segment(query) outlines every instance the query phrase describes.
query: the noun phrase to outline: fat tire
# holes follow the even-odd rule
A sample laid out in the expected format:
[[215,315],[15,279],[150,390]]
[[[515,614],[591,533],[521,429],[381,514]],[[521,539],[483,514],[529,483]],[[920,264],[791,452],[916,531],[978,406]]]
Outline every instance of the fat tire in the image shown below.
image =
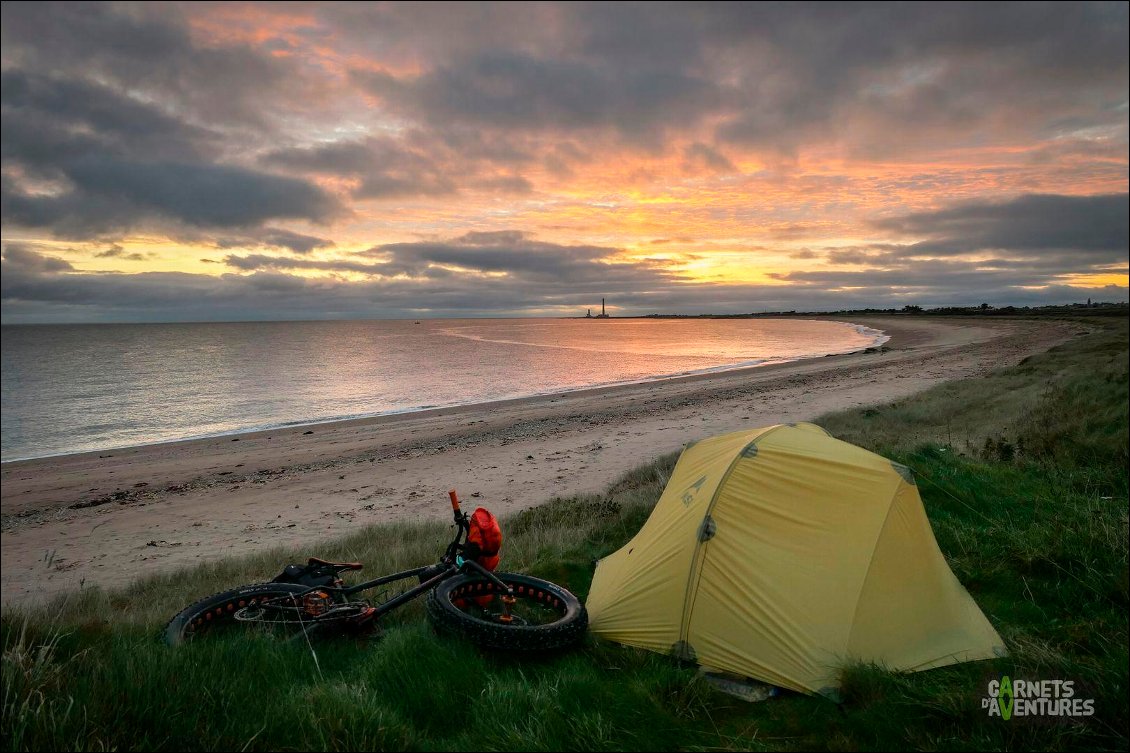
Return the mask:
[[481,620],[467,614],[456,607],[452,600],[451,593],[465,584],[485,581],[481,575],[460,575],[442,582],[429,592],[426,601],[426,609],[429,619],[437,631],[460,634],[482,647],[495,650],[525,652],[549,652],[569,647],[583,640],[588,624],[587,611],[579,599],[566,589],[554,583],[529,576],[510,573],[495,573],[496,577],[511,586],[523,585],[543,590],[561,600],[565,606],[565,611],[561,618],[547,625],[509,625]]
[[310,588],[302,585],[271,582],[246,585],[211,595],[196,602],[182,610],[167,623],[163,633],[163,639],[167,645],[174,646],[184,643],[191,637],[189,629],[197,618],[211,614],[208,625],[222,625],[235,623],[233,613],[241,607],[240,603],[308,592]]

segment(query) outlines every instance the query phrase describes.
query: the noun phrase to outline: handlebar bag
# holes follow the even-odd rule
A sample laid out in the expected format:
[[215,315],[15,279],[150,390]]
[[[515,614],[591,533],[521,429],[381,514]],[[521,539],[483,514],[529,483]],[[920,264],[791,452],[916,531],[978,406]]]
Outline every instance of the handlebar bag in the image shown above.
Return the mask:
[[499,563],[499,554],[502,543],[502,533],[497,520],[494,515],[484,508],[480,507],[475,510],[470,519],[467,541],[472,545],[477,553],[473,557],[478,564],[487,569],[493,571]]

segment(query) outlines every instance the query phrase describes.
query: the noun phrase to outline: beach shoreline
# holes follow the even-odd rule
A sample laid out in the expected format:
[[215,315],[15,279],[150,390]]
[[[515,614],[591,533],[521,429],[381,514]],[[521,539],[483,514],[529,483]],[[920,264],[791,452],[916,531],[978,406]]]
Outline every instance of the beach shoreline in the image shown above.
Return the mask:
[[314,555],[318,538],[344,534],[366,524],[406,518],[442,518],[445,489],[458,487],[464,497],[506,514],[552,497],[598,491],[630,467],[704,436],[765,424],[810,419],[825,412],[904,397],[939,382],[1009,365],[1080,333],[1084,327],[1075,322],[969,318],[859,317],[848,322],[882,330],[891,338],[884,347],[845,354],[510,399],[98,451],[8,462],[0,466],[3,536],[0,598],[5,604],[28,602],[80,587],[120,585],[137,577],[224,556],[301,543]]
[[[285,431],[290,429],[326,426],[381,419],[399,415],[484,407],[577,392],[594,394],[601,390],[623,387],[631,387],[654,382],[713,375],[718,373],[773,366],[829,356],[845,355],[884,345],[891,337],[879,330],[843,320],[805,316],[789,318],[804,321],[820,321],[855,329],[858,334],[871,337],[871,342],[855,349],[829,353],[816,353],[784,357],[766,357],[670,373],[658,373],[621,380],[612,380],[576,386],[561,386],[556,389],[524,391],[520,394],[503,395],[436,404],[402,406],[362,413],[324,417],[298,417],[193,434],[189,432],[181,436],[167,436],[139,441],[28,454],[0,459],[0,466],[28,461],[48,460],[80,455],[97,455],[103,458],[112,453],[165,444],[181,444],[196,441]],[[588,350],[577,349],[579,358]]]

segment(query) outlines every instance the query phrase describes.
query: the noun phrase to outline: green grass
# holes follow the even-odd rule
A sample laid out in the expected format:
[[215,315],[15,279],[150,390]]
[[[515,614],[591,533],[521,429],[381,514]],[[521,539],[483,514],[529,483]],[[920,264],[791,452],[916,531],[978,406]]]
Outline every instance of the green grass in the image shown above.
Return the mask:
[[[897,403],[826,416],[818,421],[837,435],[913,466],[938,541],[953,569],[1000,632],[1011,652],[1008,658],[904,675],[862,665],[844,669],[841,704],[794,694],[752,705],[715,692],[689,668],[662,656],[590,640],[581,650],[542,659],[509,660],[431,633],[418,602],[391,615],[382,638],[326,640],[309,649],[236,634],[168,650],[156,638],[166,618],[199,596],[240,583],[270,579],[282,564],[313,552],[279,551],[147,579],[124,591],[89,591],[31,612],[8,608],[2,616],[5,749],[328,749],[556,750],[567,749],[1125,749],[1128,743],[1127,414],[1127,322],[1106,321],[1094,333],[982,378],[953,382]],[[601,495],[554,500],[505,519],[504,567],[546,577],[586,595],[594,559],[615,550],[639,528],[664,487],[676,457],[666,456],[631,472]],[[1092,718],[1042,723],[989,719],[979,706],[987,678],[1073,679],[1097,707]],[[450,534],[443,524],[399,524],[366,530],[319,548],[318,555],[364,560],[370,573],[411,566],[434,559]]]

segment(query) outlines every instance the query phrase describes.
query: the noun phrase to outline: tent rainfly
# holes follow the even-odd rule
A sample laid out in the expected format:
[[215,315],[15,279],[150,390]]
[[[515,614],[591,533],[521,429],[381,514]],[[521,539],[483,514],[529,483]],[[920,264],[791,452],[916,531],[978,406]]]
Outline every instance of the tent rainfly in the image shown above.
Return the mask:
[[914,671],[1005,655],[1002,640],[948,566],[936,542],[910,469],[836,438],[813,424],[788,424],[722,435],[686,446],[650,518],[630,542],[598,563],[587,602],[591,630],[606,639],[691,660],[710,670],[730,672],[801,692],[835,694],[839,669],[849,662],[872,662],[896,671]]

